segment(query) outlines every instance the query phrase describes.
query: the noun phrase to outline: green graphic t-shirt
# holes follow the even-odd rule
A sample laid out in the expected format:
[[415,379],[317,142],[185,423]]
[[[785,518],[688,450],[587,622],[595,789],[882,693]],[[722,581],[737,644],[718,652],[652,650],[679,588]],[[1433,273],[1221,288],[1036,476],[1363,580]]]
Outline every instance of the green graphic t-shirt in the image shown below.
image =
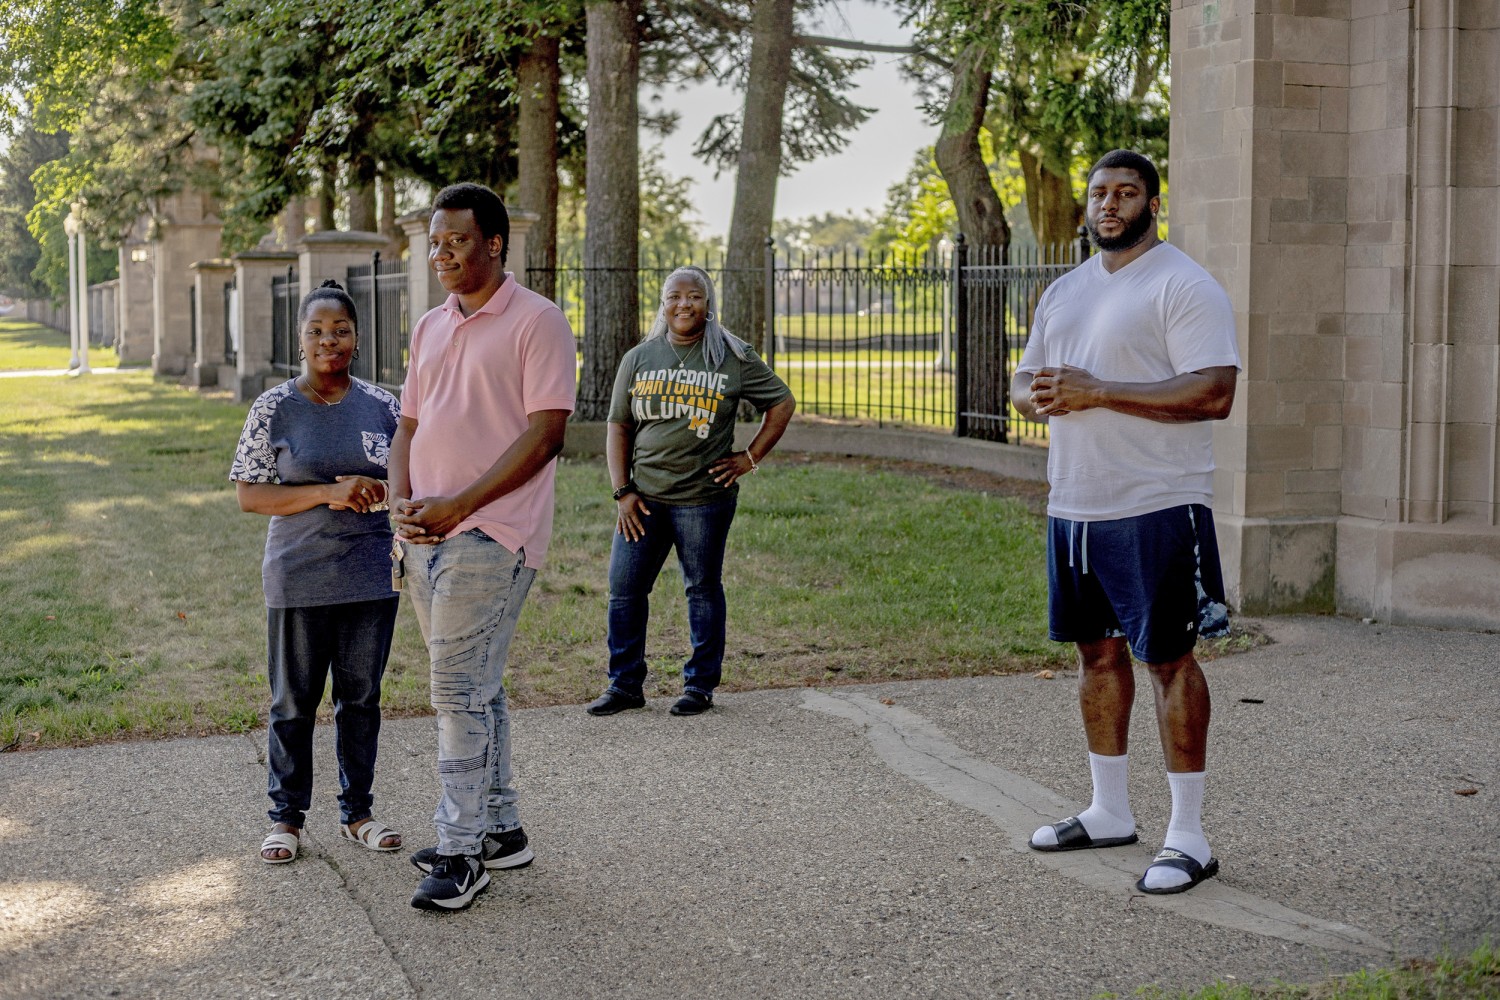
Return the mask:
[[732,495],[737,486],[727,489],[713,480],[708,467],[732,451],[736,413],[741,399],[762,411],[791,396],[788,386],[748,347],[743,361],[728,350],[718,371],[708,371],[701,341],[688,350],[675,348],[665,335],[640,343],[624,356],[614,384],[608,421],[629,426],[634,430],[631,477],[644,498],[686,506],[706,503]]

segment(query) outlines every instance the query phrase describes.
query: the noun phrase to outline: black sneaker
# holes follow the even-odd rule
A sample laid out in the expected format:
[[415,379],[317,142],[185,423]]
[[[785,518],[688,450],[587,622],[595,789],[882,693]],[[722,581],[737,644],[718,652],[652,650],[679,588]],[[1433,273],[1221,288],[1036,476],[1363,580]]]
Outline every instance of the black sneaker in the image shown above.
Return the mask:
[[[530,864],[535,855],[528,845],[528,839],[522,828],[502,833],[487,833],[482,844],[482,858],[485,869],[507,869],[524,867]],[[411,857],[412,864],[424,872],[431,872],[436,861],[440,856],[436,847],[428,847],[415,852]]]
[[411,899],[412,907],[442,912],[466,909],[477,894],[490,884],[490,876],[478,857],[469,855],[439,855],[431,871],[423,880]]
[[687,691],[670,709],[671,715],[684,716],[696,715],[708,711],[712,706],[711,696],[694,691]]

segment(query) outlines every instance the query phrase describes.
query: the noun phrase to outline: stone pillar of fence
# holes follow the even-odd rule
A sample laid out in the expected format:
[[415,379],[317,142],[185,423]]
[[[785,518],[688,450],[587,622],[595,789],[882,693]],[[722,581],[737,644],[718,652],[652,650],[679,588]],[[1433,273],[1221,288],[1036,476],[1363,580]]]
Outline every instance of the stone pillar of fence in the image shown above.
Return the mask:
[[424,209],[401,216],[396,221],[407,239],[408,253],[407,269],[409,294],[410,325],[414,325],[423,314],[445,301],[447,294],[428,264],[428,235],[430,212]]
[[507,249],[507,270],[512,271],[519,285],[528,286],[526,275],[527,244],[529,233],[540,217],[537,213],[517,210],[509,212],[510,226],[510,239]]
[[67,307],[58,305],[47,299],[30,299],[25,302],[25,319],[64,332],[69,330],[69,316]]
[[273,301],[271,285],[273,278],[284,277],[289,266],[295,266],[299,256],[291,251],[253,250],[234,255],[232,261],[238,293],[236,297],[237,327],[240,332],[240,343],[236,361],[236,380],[233,389],[237,401],[249,401],[259,395],[275,377],[273,366]]
[[119,278],[89,286],[91,312],[90,327],[92,343],[99,346],[110,347],[114,345],[118,334],[117,317],[117,300],[119,285]]
[[389,251],[389,239],[375,232],[330,230],[309,234],[297,242],[298,270],[301,292],[304,296],[330,278],[347,288],[349,281],[347,272],[350,267],[370,264],[373,253],[377,251],[384,253]]
[[116,302],[116,349],[122,365],[139,365],[150,363],[153,347],[153,302],[154,272],[150,244],[132,235],[119,249],[119,286]]
[[229,260],[213,259],[195,262],[190,266],[195,290],[193,301],[195,313],[194,320],[197,338],[185,377],[185,383],[197,387],[212,386],[218,383],[220,366],[227,360],[224,348],[226,327],[223,298],[223,286],[234,273],[234,264]]
[[152,368],[157,374],[186,375],[190,366],[191,327],[190,306],[191,266],[194,262],[219,256],[222,227],[216,215],[213,199],[202,192],[184,191],[169,198],[155,222],[152,242],[154,311]]

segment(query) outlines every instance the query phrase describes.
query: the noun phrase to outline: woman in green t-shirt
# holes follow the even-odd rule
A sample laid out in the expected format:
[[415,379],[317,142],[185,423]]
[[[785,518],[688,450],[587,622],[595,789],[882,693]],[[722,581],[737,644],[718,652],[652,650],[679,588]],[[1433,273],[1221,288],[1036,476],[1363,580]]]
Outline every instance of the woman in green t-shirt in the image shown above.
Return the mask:
[[[720,679],[725,641],[725,605],[722,570],[726,539],[736,508],[739,478],[756,470],[781,437],[796,407],[791,391],[749,345],[730,334],[716,319],[713,283],[705,271],[683,266],[670,274],[663,286],[661,308],[646,338],[624,356],[613,389],[607,433],[607,459],[617,505],[617,527],[611,550],[608,628],[609,686],[587,709],[593,715],[607,715],[644,705],[645,645],[650,593],[670,549],[676,549],[688,603],[692,653],[684,667],[684,693],[670,711],[677,715],[696,715],[708,709]],[[733,451],[734,423],[742,400],[762,412],[761,427],[745,451]]]

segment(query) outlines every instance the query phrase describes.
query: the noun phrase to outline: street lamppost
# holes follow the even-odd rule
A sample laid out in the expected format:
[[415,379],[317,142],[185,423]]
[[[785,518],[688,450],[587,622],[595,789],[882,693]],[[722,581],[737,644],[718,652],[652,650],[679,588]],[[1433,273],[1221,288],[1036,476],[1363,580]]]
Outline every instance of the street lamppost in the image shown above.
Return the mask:
[[68,262],[67,275],[70,346],[71,355],[69,365],[70,370],[76,370],[80,363],[78,344],[78,329],[79,313],[76,298],[77,285],[76,278],[76,238],[78,230],[78,221],[74,212],[70,212],[63,222],[66,238]]
[[88,356],[89,324],[85,234],[79,214],[80,203],[73,202],[69,214],[63,222],[69,246],[70,324],[70,334],[72,338],[72,355],[69,365],[74,374],[86,374],[90,372]]

